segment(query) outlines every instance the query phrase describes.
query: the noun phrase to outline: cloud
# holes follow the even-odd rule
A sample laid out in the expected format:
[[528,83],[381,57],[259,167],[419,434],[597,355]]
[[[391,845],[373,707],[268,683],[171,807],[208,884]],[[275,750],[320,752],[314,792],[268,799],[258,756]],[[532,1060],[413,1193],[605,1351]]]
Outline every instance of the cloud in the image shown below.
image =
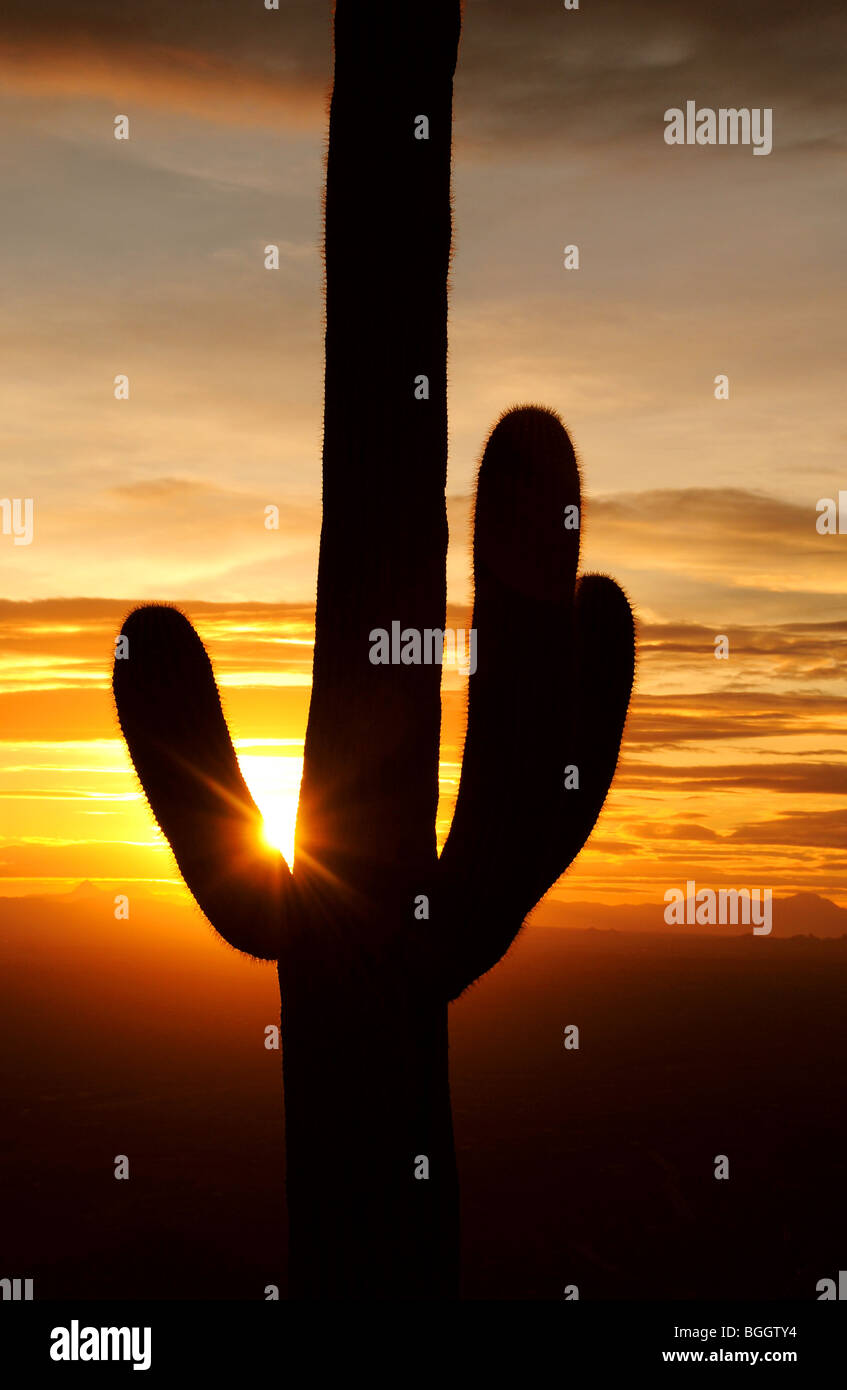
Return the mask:
[[810,491],[807,506],[753,489],[737,487],[708,488],[694,487],[682,489],[652,489],[589,501],[586,525],[597,530],[597,544],[627,566],[668,569],[720,580],[726,587],[763,588],[795,594],[806,588],[815,593],[847,594],[847,569],[838,536],[820,535],[816,529],[818,496]]
[[627,765],[619,782],[629,790],[654,791],[663,787],[678,792],[705,792],[760,791],[797,795],[847,795],[847,769],[844,762],[844,750],[833,747],[826,762],[752,762],[737,764],[662,764],[654,762],[642,771],[639,765]]
[[[782,813],[776,818],[745,824],[733,832],[731,838],[742,841],[747,845],[795,846],[847,850],[847,809],[841,808],[833,811],[805,812],[801,813],[787,811]],[[842,790],[843,794],[847,795],[847,777]]]
[[561,139],[564,132],[572,144],[625,143],[655,126],[665,108],[692,97],[708,105],[772,105],[782,118],[782,138],[796,139],[811,126],[818,126],[844,107],[839,57],[847,30],[843,7],[834,0],[816,0],[811,9],[752,0],[740,8],[730,0],[684,8],[675,0],[657,0],[637,6],[618,0],[568,15],[561,7],[532,3],[521,8],[519,24],[510,0],[489,0],[477,6],[471,1],[467,8],[463,54],[464,81],[472,97],[476,121],[490,140]]
[[130,114],[139,107],[180,111],[204,120],[251,127],[274,127],[282,123],[291,130],[313,129],[326,119],[326,83],[313,73],[265,71],[254,62],[238,63],[225,56],[193,51],[189,48],[135,41],[79,39],[76,43],[45,42],[43,34],[10,44],[0,57],[0,66],[6,90],[32,99],[109,101],[115,108],[115,113]]
[[706,826],[685,822],[680,822],[673,825],[643,823],[629,827],[635,834],[649,837],[653,839],[667,839],[687,841],[716,841],[723,838],[714,830]]
[[[847,638],[844,598],[847,593],[846,537],[819,534],[816,529],[818,491],[811,487],[805,504],[751,488],[733,487],[648,488],[592,497],[589,471],[583,466],[583,528],[581,568],[611,572],[623,582],[637,606],[648,613],[639,630],[642,653],[655,649],[671,662],[679,656],[713,653],[715,635],[730,626],[732,662],[773,656],[778,666],[803,671],[811,679],[833,679],[846,670],[838,651]],[[451,539],[460,545],[470,534],[471,498],[466,494],[449,498]],[[669,619],[686,610],[689,619],[658,624],[650,621],[651,611]],[[830,481],[830,495],[838,490],[837,476]],[[803,620],[790,621],[799,610]]]
[[820,738],[824,736],[844,737],[844,697],[793,694],[774,694],[764,689],[752,692],[703,694],[695,691],[684,695],[660,695],[638,692],[627,723],[626,738],[628,744],[639,744],[654,751],[720,742],[732,743],[797,736]]
[[[799,695],[798,683],[802,683],[804,695],[814,695],[847,692],[847,621],[837,616],[828,621],[773,623],[763,619],[756,627],[736,621],[722,622],[720,611],[712,628],[699,623],[669,623],[643,622],[639,628],[639,647],[642,660],[650,660],[655,679],[675,680],[679,689],[690,688],[694,680],[700,688],[711,688],[728,696],[741,695],[755,687],[761,688],[764,680],[770,693],[789,686]],[[728,639],[729,653],[727,661],[715,659],[717,635]]]
[[[661,130],[663,109],[693,96],[711,105],[769,105],[777,108],[779,139],[808,150],[809,139],[836,135],[843,97],[841,64],[847,21],[838,0],[815,0],[811,8],[749,0],[741,9],[731,0],[685,9],[675,0],[651,0],[636,7],[618,0],[570,13],[543,0],[525,0],[517,12],[511,0],[467,0],[457,88],[460,137],[489,154],[568,140],[572,151],[616,143],[622,147]],[[29,92],[57,91],[118,99],[168,105],[201,114],[224,113],[231,122],[320,121],[331,59],[330,5],[308,0],[287,0],[278,12],[260,6],[209,6],[196,0],[173,6],[148,5],[126,12],[101,0],[73,4],[44,0],[35,9],[19,0],[5,6],[8,81]]]
[[14,0],[4,9],[2,68],[6,89],[42,98],[53,96],[109,100],[119,112],[132,105],[181,111],[210,120],[273,128],[282,122],[295,128],[323,125],[331,63],[331,10],[310,0],[285,0],[283,13],[267,11],[263,5],[209,5],[200,0],[174,5],[147,4],[124,9],[101,0],[41,0],[37,18],[23,0]]

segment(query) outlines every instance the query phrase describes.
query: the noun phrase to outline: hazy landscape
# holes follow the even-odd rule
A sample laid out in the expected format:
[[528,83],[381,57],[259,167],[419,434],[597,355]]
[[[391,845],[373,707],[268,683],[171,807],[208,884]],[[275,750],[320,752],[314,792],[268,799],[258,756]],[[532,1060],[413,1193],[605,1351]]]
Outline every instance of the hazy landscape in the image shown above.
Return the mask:
[[[582,930],[530,924],[506,959],[452,1008],[452,1087],[463,1192],[464,1297],[555,1300],[574,1282],[583,1298],[813,1298],[816,1281],[842,1266],[847,1239],[837,1077],[847,1044],[847,937],[831,935],[846,913],[810,894],[808,904],[774,905],[774,936],[645,933],[635,909],[590,909],[598,923],[617,930],[591,930],[587,909],[567,909]],[[274,968],[252,964],[216,939],[195,907],[166,898],[133,893],[128,921],[115,921],[112,895],[84,884],[69,895],[0,899],[0,969],[7,987],[0,1033],[0,1083],[6,1104],[0,1206],[4,1273],[35,1277],[36,1297],[263,1299],[266,1284],[286,1285],[281,1054],[264,1048],[265,1028],[279,1019]],[[729,1181],[714,1180],[714,1158],[722,1152],[731,1160]],[[579,1026],[580,1050],[564,1049],[564,1028]],[[113,1177],[117,1154],[129,1158],[129,1181]],[[546,902],[538,920],[556,920],[560,908]],[[788,922],[815,934],[783,938]]]

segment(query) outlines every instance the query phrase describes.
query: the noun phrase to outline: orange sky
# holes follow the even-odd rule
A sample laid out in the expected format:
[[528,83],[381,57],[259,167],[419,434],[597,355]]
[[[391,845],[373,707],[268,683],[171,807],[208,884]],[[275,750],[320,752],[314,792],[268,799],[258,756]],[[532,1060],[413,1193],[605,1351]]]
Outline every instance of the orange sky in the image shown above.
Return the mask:
[[[845,487],[841,367],[845,316],[842,236],[843,98],[832,68],[840,11],[805,32],[802,75],[791,61],[795,16],[735,16],[732,26],[661,3],[580,12],[578,23],[532,0],[516,25],[513,5],[468,0],[457,90],[450,368],[449,577],[454,626],[467,621],[469,496],[484,436],[505,405],[533,399],[561,411],[582,459],[587,499],[583,564],[618,576],[640,615],[639,679],[619,776],[594,838],[555,894],[604,901],[661,900],[665,888],[685,881],[814,890],[845,903],[847,537],[816,534],[816,501]],[[5,276],[2,496],[33,496],[37,529],[31,546],[0,545],[0,894],[58,889],[79,881],[177,881],[168,850],[158,839],[119,740],[108,686],[113,637],[131,604],[148,597],[181,604],[209,643],[248,780],[283,834],[292,820],[307,708],[320,503],[321,332],[320,200],[330,9],[299,3],[246,19],[182,7],[152,29],[85,4],[56,9],[47,44],[23,6],[13,4],[0,58],[6,208],[0,241]],[[775,150],[763,160],[741,150],[671,150],[663,142],[662,112],[688,98],[774,107]],[[458,773],[464,710],[462,679],[446,676],[440,828],[443,838]],[[580,272],[562,271],[561,248],[580,243]],[[129,112],[131,141],[112,140],[113,114]],[[265,243],[280,245],[281,270],[263,270]],[[730,401],[714,401],[715,373],[730,374]],[[113,400],[115,373],[130,375],[130,401]],[[730,661],[714,661],[715,634],[730,636]],[[280,506],[280,531],[263,528],[266,504]],[[532,680],[532,652],[514,653]]]
[[[580,900],[660,902],[665,889],[693,876],[699,883],[773,887],[778,893],[812,889],[847,904],[844,801],[845,737],[842,694],[813,688],[841,679],[847,627],[732,628],[730,662],[714,660],[711,632],[691,625],[643,623],[639,676],[619,776],[594,836],[555,894]],[[0,605],[0,711],[3,733],[0,796],[3,835],[0,863],[4,893],[61,890],[84,878],[105,884],[179,881],[169,852],[154,828],[117,731],[109,683],[109,651],[127,606],[121,602],[71,600]],[[312,634],[308,605],[202,605],[186,605],[212,655],[244,771],[258,801],[284,839],[292,828],[308,704]],[[465,710],[463,677],[446,669],[439,828],[443,839],[456,787]],[[451,627],[468,622],[467,611],[457,608],[448,615]]]

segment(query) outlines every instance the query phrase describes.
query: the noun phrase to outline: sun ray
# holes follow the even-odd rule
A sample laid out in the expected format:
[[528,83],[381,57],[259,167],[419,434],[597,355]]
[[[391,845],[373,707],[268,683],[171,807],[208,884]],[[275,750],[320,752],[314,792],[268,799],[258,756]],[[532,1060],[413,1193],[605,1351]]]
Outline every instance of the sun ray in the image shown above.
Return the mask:
[[263,834],[267,844],[282,851],[289,867],[293,867],[295,826],[303,764],[302,757],[242,753],[238,755],[239,766],[251,793],[263,817]]

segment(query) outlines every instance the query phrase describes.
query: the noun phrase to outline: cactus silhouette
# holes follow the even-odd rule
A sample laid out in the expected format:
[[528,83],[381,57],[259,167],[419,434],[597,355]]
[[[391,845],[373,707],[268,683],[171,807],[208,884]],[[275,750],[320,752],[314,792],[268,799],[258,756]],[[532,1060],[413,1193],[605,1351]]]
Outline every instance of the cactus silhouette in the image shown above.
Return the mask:
[[[504,414],[488,439],[478,476],[473,553],[478,664],[469,681],[468,721],[460,786],[449,836],[439,858],[436,845],[440,704],[440,665],[373,665],[369,658],[373,628],[443,629],[446,621],[447,287],[451,237],[450,197],[452,86],[460,29],[460,0],[433,0],[423,9],[386,0],[337,0],[325,209],[326,347],[323,497],[312,690],[296,831],[296,871],[261,840],[261,816],[241,776],[206,651],[187,619],[172,606],[139,607],[124,623],[128,657],[115,662],[114,689],[121,727],[149,803],[192,894],[221,937],[243,952],[279,963],[285,1096],[290,1298],[445,1298],[458,1292],[458,1191],[448,1082],[447,1005],[503,955],[532,908],[572,861],[590,834],[614,774],[633,679],[635,634],[627,600],[611,578],[576,576],[580,533],[564,526],[564,508],[579,503],[579,475],[569,437],[555,413],[528,405]],[[579,787],[565,788],[566,766],[577,766]],[[430,907],[426,919],[414,906],[424,895]]]

